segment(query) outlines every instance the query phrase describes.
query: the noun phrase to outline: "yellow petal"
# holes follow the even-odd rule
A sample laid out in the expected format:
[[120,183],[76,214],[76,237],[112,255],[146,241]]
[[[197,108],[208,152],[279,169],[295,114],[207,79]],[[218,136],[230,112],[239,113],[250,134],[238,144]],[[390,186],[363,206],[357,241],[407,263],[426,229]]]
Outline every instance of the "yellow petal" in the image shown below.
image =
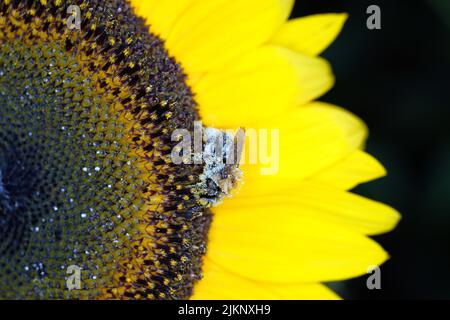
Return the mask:
[[342,161],[337,163],[332,167],[316,174],[310,180],[316,182],[326,185],[336,187],[340,189],[348,190],[353,188],[362,183],[374,180],[382,177],[386,175],[386,169],[374,158],[365,152],[360,150],[357,150]]
[[145,0],[129,0],[129,2],[131,6],[134,10],[138,10],[142,5]]
[[191,299],[196,300],[271,300],[278,299],[294,300],[338,299],[337,295],[325,286],[317,283],[293,284],[271,284],[253,281],[226,271],[213,263],[206,258],[203,267],[203,277],[194,287],[193,295]]
[[279,283],[326,282],[347,279],[365,274],[369,267],[382,264],[388,257],[385,251],[375,242],[364,236],[323,220],[311,218],[290,212],[286,212],[283,207],[270,210],[254,211],[244,210],[240,212],[234,211],[227,214],[218,214],[214,217],[210,231],[207,258],[228,270],[234,273],[256,281]]
[[271,43],[289,48],[302,53],[310,55],[317,55],[321,53],[333,42],[340,32],[347,18],[347,14],[318,14],[288,21],[274,36]]
[[227,215],[234,213],[241,213],[250,212],[256,215],[261,212],[273,212],[280,211],[280,215],[286,214],[331,222],[358,233],[372,235],[388,232],[396,226],[400,218],[399,213],[387,205],[347,192],[309,182],[302,182],[291,179],[272,183],[265,183],[248,181],[239,193],[215,209],[216,214]]
[[264,284],[264,287],[271,290],[281,298],[279,299],[288,300],[338,300],[340,299],[338,295],[324,285],[320,284],[284,284],[286,285],[278,284]]
[[328,63],[320,58],[311,58],[280,47],[264,46],[245,55],[220,69],[210,73],[202,78],[194,87],[202,117],[207,124],[222,127],[254,126],[263,123],[270,123],[274,116],[284,115],[289,122],[288,110],[316,99],[332,87],[334,79]]
[[[245,173],[245,179],[291,178],[300,179],[305,179],[331,167],[348,156],[357,149],[361,148],[367,135],[367,129],[362,121],[350,113],[340,108],[321,103],[312,103],[302,108],[297,108],[283,115],[280,119],[274,117],[270,128],[279,129],[278,146],[271,143],[260,145],[258,140],[256,144],[260,150],[254,151],[255,138],[250,135],[251,129],[246,132],[249,136],[246,142],[242,167]],[[271,155],[265,158],[261,156],[261,152]],[[257,159],[250,157],[255,154],[259,155]]]
[[275,293],[252,281],[233,274],[222,269],[207,259],[205,259],[202,269],[203,273],[203,277],[194,287],[194,291],[191,299],[196,300],[271,300],[279,298]]
[[136,14],[144,18],[147,24],[151,26],[151,31],[165,39],[167,38],[175,23],[180,17],[196,0],[178,0],[174,1],[160,0],[132,0],[131,2]]
[[[189,74],[206,71],[219,66],[239,55],[266,42],[285,22],[291,12],[294,0],[196,0],[190,5],[188,10],[184,10],[177,18],[167,37],[166,45],[170,53],[180,61]],[[152,25],[157,23],[149,20]],[[168,15],[172,14],[169,10]]]
[[320,111],[328,113],[329,117],[336,123],[338,124],[345,133],[347,139],[352,148],[362,148],[366,139],[368,135],[368,129],[364,122],[359,118],[345,109],[340,107],[325,103],[319,102],[315,102],[313,105]]

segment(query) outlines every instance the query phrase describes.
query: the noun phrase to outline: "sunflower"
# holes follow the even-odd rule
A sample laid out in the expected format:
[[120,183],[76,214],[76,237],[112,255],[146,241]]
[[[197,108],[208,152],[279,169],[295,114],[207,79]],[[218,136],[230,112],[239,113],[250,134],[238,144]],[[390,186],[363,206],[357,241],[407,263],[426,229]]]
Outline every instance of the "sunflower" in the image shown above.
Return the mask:
[[[326,14],[288,20],[295,0],[151,0],[69,1],[55,0],[25,1],[1,0],[0,13],[0,298],[166,299],[332,299],[338,296],[322,283],[364,275],[369,267],[382,264],[389,256],[370,236],[386,232],[396,226],[400,215],[392,208],[348,192],[357,185],[386,175],[383,166],[363,150],[368,131],[361,120],[339,107],[314,101],[330,89],[334,81],[330,65],[317,56],[336,38],[346,19],[346,14]],[[175,164],[171,155],[177,145],[172,133],[181,128],[193,131],[200,120],[212,132],[240,128],[257,133],[257,139],[275,145],[267,161],[224,165],[213,172],[205,164]],[[67,289],[67,269],[73,265],[81,270],[81,288]],[[67,8],[75,4],[81,13],[80,30],[67,27]],[[263,132],[277,132],[269,140]]]

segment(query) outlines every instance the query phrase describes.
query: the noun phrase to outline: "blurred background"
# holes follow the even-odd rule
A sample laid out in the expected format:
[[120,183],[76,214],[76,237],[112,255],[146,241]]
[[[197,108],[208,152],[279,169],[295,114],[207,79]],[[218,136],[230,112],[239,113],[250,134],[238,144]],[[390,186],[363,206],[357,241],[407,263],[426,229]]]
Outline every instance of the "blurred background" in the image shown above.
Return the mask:
[[[367,276],[346,282],[337,289],[347,299],[400,299],[405,298],[450,299],[450,36],[450,0],[376,0],[372,1],[360,0],[297,0],[294,17],[327,12],[348,12],[350,17],[340,38],[322,55],[332,63],[337,79],[335,88],[321,100],[342,106],[364,119],[370,129],[371,135],[368,142],[368,150],[387,167],[390,176],[357,188],[356,192],[392,205],[402,213],[403,219],[395,232],[375,238],[389,251],[392,257],[381,269],[381,290],[368,290],[366,286]],[[382,30],[368,30],[366,25],[368,6],[374,4],[381,8]]]

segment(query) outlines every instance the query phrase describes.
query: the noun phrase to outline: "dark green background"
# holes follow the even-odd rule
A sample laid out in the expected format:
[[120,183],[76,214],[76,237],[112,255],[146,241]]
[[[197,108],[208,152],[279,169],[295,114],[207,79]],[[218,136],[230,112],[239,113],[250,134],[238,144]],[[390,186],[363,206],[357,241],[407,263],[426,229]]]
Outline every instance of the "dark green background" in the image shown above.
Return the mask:
[[[332,63],[337,79],[337,85],[322,100],[343,106],[363,118],[370,128],[371,135],[368,142],[368,150],[387,167],[390,176],[357,188],[357,192],[392,205],[402,213],[403,219],[397,229],[392,233],[375,238],[388,250],[392,257],[382,268],[382,289],[370,291],[366,287],[366,277],[349,281],[339,288],[345,298],[383,299],[400,298],[450,298],[450,79],[450,0],[429,0],[417,1],[395,0],[374,1],[358,0],[297,0],[294,16],[328,12],[348,12],[350,17],[340,37],[323,55]],[[380,6],[382,14],[382,30],[371,31],[366,28],[366,8],[373,3]]]

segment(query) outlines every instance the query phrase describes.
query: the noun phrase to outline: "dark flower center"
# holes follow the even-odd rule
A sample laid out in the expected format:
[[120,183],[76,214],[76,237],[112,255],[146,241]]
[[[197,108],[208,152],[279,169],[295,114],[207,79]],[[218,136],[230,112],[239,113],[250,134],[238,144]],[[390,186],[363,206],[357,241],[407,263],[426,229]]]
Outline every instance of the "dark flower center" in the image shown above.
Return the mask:
[[[142,21],[135,16],[124,0],[98,1],[25,1],[2,1],[0,5],[0,298],[186,298],[190,296],[195,282],[201,278],[201,267],[211,216],[201,194],[197,189],[203,169],[202,165],[174,165],[169,158],[175,142],[170,141],[172,131],[180,127],[191,129],[198,116],[195,103],[180,66],[168,56],[162,41],[150,33]],[[78,3],[81,14],[81,30],[67,28],[67,7]],[[81,269],[80,287],[69,290],[70,275],[67,271],[71,265]]]

